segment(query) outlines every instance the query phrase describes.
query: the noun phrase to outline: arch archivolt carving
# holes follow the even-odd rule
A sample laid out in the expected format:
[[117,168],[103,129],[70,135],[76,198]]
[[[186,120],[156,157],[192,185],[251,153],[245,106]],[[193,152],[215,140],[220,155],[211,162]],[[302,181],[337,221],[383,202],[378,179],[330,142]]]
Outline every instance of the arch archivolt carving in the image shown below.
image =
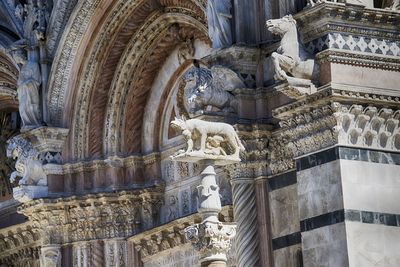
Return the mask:
[[16,110],[18,109],[17,89],[18,69],[16,65],[10,57],[6,54],[5,50],[0,45],[0,101],[2,104],[0,110],[9,110],[7,109]]
[[[66,27],[67,31],[63,34],[56,52],[50,76],[49,87],[48,104],[51,116],[50,119],[51,123],[56,126],[65,126],[68,122],[68,114],[64,115],[68,100],[73,95],[72,91],[74,78],[77,74],[77,70],[82,59],[80,52],[83,48],[87,48],[87,44],[93,39],[86,36],[91,34],[90,28],[94,28],[99,22],[95,17],[102,17],[108,10],[112,10],[103,30],[98,36],[102,40],[109,40],[115,30],[115,25],[120,26],[123,21],[144,1],[142,0],[134,0],[130,1],[120,0],[116,2],[111,0],[89,0],[85,1],[79,1]],[[204,13],[206,4],[205,0],[163,0],[159,2],[164,6],[182,6],[189,9],[193,6],[197,7],[196,13],[200,10],[202,14],[197,14],[197,17],[204,17]],[[99,41],[97,47],[102,47]],[[112,9],[111,5],[115,6]]]
[[[162,34],[155,34],[150,28],[149,32],[153,32],[153,35],[145,35],[149,39],[153,39],[153,41],[147,43],[148,47],[144,43],[143,47],[144,51],[148,50],[149,52],[141,54],[135,54],[136,48],[125,50],[130,52],[126,54],[127,61],[120,65],[121,69],[117,69],[117,77],[115,77],[109,98],[112,103],[109,103],[106,118],[106,131],[104,140],[105,148],[104,154],[120,152],[112,149],[120,149],[128,144],[123,143],[124,127],[127,119],[132,119],[132,117],[128,118],[128,105],[127,101],[121,101],[121,99],[130,100],[128,94],[133,94],[133,98],[145,95],[144,88],[139,88],[140,81],[143,77],[140,75],[134,75],[134,73],[142,73],[143,69],[149,69],[152,63],[154,67],[158,62],[148,62],[148,57],[151,53],[150,51],[155,51],[150,47],[160,45],[161,40],[159,36],[166,36],[169,27],[175,23],[191,27],[194,29],[201,29],[204,34],[206,34],[206,29],[203,24],[197,21],[192,17],[180,14],[163,14],[154,24]],[[176,40],[170,39],[163,48],[165,50],[174,49],[176,45]],[[162,60],[161,50],[159,52],[156,60]],[[136,41],[133,47],[141,47],[142,45]],[[125,77],[134,77],[128,82]],[[147,91],[152,87],[148,84]],[[141,127],[143,121],[138,121]],[[114,136],[118,140],[111,140]],[[147,101],[144,96],[144,99],[139,101]],[[138,100],[132,99],[132,101],[139,102]],[[141,130],[136,132],[141,134]],[[140,135],[136,138],[141,139]],[[137,150],[141,150],[140,146]]]
[[[120,72],[119,67],[115,71],[115,66],[123,66],[127,62],[126,67],[136,70],[129,73],[138,73],[141,68],[133,68],[132,59],[126,60],[125,55],[129,55],[128,52],[137,53],[133,59],[138,67],[145,63],[146,56],[150,55],[159,40],[154,38],[163,38],[169,26],[175,23],[183,24],[206,33],[205,18],[203,11],[205,7],[203,1],[194,0],[189,1],[129,1],[129,6],[126,1],[117,2],[109,13],[106,22],[100,24],[95,38],[91,37],[93,44],[85,53],[69,50],[69,58],[57,54],[56,60],[52,70],[55,74],[50,81],[50,89],[49,104],[52,115],[52,124],[70,124],[71,134],[69,140],[70,144],[65,152],[66,160],[76,160],[91,157],[97,158],[104,156],[104,152],[108,152],[103,143],[109,144],[110,139],[103,138],[108,131],[103,129],[104,125],[116,125],[109,122],[111,106],[118,106],[123,95],[113,93],[114,86],[121,87],[121,83],[115,83],[121,80],[121,75],[125,75],[122,88],[130,86],[136,82],[131,76],[126,76],[127,72]],[[69,43],[64,38],[71,33],[66,33],[61,42],[60,49]],[[76,44],[73,39],[86,39],[75,32],[74,38],[70,41]],[[57,110],[63,111],[64,120],[60,118],[57,114]],[[62,77],[56,77],[57,69],[63,73]],[[121,116],[117,118],[118,126],[123,128],[121,123]],[[61,66],[63,60],[67,61],[67,66]],[[79,13],[79,9],[75,13],[75,22]],[[69,68],[74,64],[75,73]],[[169,4],[172,6],[164,7],[159,5]],[[90,26],[83,24],[83,28],[89,28]],[[80,81],[75,86],[73,81]],[[136,45],[128,45],[138,41]],[[105,69],[113,70],[105,73]],[[74,58],[79,54],[81,58]],[[90,142],[94,140],[100,140],[97,142]],[[101,5],[106,6],[106,1]],[[67,102],[63,97],[68,97]],[[86,47],[82,43],[80,47]],[[117,114],[123,114],[123,110]],[[118,151],[117,148],[110,151]],[[63,79],[69,76],[69,79]]]

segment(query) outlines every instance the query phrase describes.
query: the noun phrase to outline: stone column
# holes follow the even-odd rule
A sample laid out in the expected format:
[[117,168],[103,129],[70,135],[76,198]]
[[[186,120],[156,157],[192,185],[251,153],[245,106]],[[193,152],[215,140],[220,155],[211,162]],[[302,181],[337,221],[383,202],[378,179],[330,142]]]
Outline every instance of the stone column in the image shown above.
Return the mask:
[[268,192],[269,187],[265,177],[259,178],[261,179],[256,179],[255,186],[257,213],[258,235],[260,238],[259,242],[260,256],[260,265],[267,267],[273,267],[273,262],[271,230],[270,209],[270,205]]
[[123,239],[112,239],[104,242],[105,262],[106,263],[102,266],[113,267],[124,267],[126,266],[128,262],[127,253],[127,241]]
[[100,267],[104,266],[104,243],[102,240],[92,241],[92,251],[91,256],[92,260],[91,262],[93,267]]
[[254,179],[250,178],[233,178],[231,182],[232,186],[233,201],[234,219],[237,224],[236,249],[237,261],[238,267],[259,266],[259,243],[257,219],[257,211],[255,195]]
[[219,195],[219,188],[216,182],[215,174],[216,174],[213,166],[209,166],[204,169],[201,175],[203,175],[201,185],[198,185],[200,206],[198,210],[203,219],[202,223],[190,226],[185,229],[185,237],[191,242],[195,249],[199,251],[200,255],[200,263],[202,267],[212,266],[215,267],[222,267],[226,266],[227,259],[226,255],[231,246],[231,242],[236,233],[236,226],[231,223],[223,223],[218,220],[218,214],[221,210],[221,203]]

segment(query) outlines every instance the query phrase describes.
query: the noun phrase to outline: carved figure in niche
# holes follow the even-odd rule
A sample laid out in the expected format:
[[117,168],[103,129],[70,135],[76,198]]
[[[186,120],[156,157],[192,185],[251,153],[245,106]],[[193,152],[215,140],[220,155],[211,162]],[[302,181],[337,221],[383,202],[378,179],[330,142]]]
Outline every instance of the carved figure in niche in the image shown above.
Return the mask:
[[19,136],[16,136],[9,140],[7,150],[7,156],[17,160],[15,166],[16,171],[13,172],[10,177],[10,181],[14,182],[17,177],[21,177],[23,178],[19,181],[19,185],[39,185],[43,186],[47,185],[47,179],[46,175],[43,170],[42,163],[38,158],[39,154],[33,147],[31,143],[25,139]]
[[214,66],[209,69],[202,67],[194,66],[183,76],[183,80],[185,83],[185,93],[191,114],[199,111],[203,111],[206,107],[210,105],[226,112],[237,112],[238,101],[231,92],[237,88],[244,88],[245,86],[240,77],[233,71],[227,68],[220,66]]
[[[206,155],[207,149],[206,151],[207,136],[212,138],[208,140],[213,140],[213,145],[221,145],[221,143],[225,143],[233,149],[233,153],[222,157],[227,157],[227,156],[239,159],[239,155],[240,151],[244,151],[244,148],[237,134],[234,129],[231,125],[225,123],[204,121],[199,119],[189,119],[189,120],[174,118],[176,119],[171,122],[171,126],[181,130],[183,134],[187,140],[187,151],[182,153],[186,155],[191,155],[195,152],[194,154],[202,155]],[[223,140],[215,140],[216,135],[222,137],[223,135]],[[199,150],[194,151],[194,145],[197,144],[197,149]]]
[[209,36],[212,42],[212,46],[214,49],[218,49],[231,46],[232,44],[232,38],[231,21],[232,17],[231,12],[232,5],[231,0],[207,0],[207,18],[208,22]]
[[28,130],[41,126],[40,103],[39,91],[41,82],[41,74],[37,55],[33,53],[29,53],[29,59],[27,56],[25,49],[25,44],[21,43],[13,46],[11,53],[16,63],[21,65],[20,72],[17,83],[17,90],[19,105],[19,111],[22,122],[22,130]]
[[282,37],[280,45],[276,52],[273,52],[271,56],[272,58],[275,70],[275,80],[287,81],[291,85],[295,87],[309,87],[314,85],[310,82],[316,80],[319,72],[319,69],[312,55],[306,52],[299,40],[295,19],[290,14],[280,19],[269,19],[266,24],[269,31]]

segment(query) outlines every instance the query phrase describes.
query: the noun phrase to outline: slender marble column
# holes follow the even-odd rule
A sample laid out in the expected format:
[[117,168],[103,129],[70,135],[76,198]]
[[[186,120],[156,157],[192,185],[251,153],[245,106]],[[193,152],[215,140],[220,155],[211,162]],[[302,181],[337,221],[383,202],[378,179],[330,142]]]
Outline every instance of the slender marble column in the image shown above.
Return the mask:
[[202,173],[202,182],[197,188],[199,192],[199,198],[200,204],[198,210],[203,219],[202,223],[189,226],[185,230],[186,239],[190,241],[195,249],[199,251],[200,261],[202,267],[212,266],[215,267],[226,267],[227,258],[226,255],[231,246],[232,239],[235,235],[236,231],[236,225],[229,223],[219,222],[218,215],[221,210],[221,203],[219,193],[219,188],[216,182],[215,171],[212,165],[206,167]]
[[95,267],[100,267],[104,266],[104,242],[100,240],[96,241],[95,240],[92,244],[92,253],[91,258],[92,266]]
[[256,179],[255,185],[255,191],[256,195],[258,231],[260,238],[260,242],[259,246],[260,252],[260,265],[264,267],[272,267],[273,265],[272,243],[271,238],[271,229],[270,210],[270,206],[268,194],[268,183],[265,177],[261,179]]
[[237,240],[236,244],[237,266],[240,267],[259,266],[260,262],[259,251],[259,241],[257,225],[257,211],[255,195],[254,179],[247,179],[235,178],[231,180],[232,185],[234,220],[237,224],[237,232],[235,240]]

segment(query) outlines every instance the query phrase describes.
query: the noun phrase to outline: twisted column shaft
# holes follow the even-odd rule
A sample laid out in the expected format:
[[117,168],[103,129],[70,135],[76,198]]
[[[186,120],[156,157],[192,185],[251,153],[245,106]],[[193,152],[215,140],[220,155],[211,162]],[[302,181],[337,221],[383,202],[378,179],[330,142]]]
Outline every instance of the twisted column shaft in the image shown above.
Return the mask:
[[257,227],[257,214],[255,194],[254,179],[237,179],[232,179],[233,208],[234,214],[234,220],[237,224],[237,232],[235,240],[237,261],[237,266],[242,267],[259,266],[259,241]]

